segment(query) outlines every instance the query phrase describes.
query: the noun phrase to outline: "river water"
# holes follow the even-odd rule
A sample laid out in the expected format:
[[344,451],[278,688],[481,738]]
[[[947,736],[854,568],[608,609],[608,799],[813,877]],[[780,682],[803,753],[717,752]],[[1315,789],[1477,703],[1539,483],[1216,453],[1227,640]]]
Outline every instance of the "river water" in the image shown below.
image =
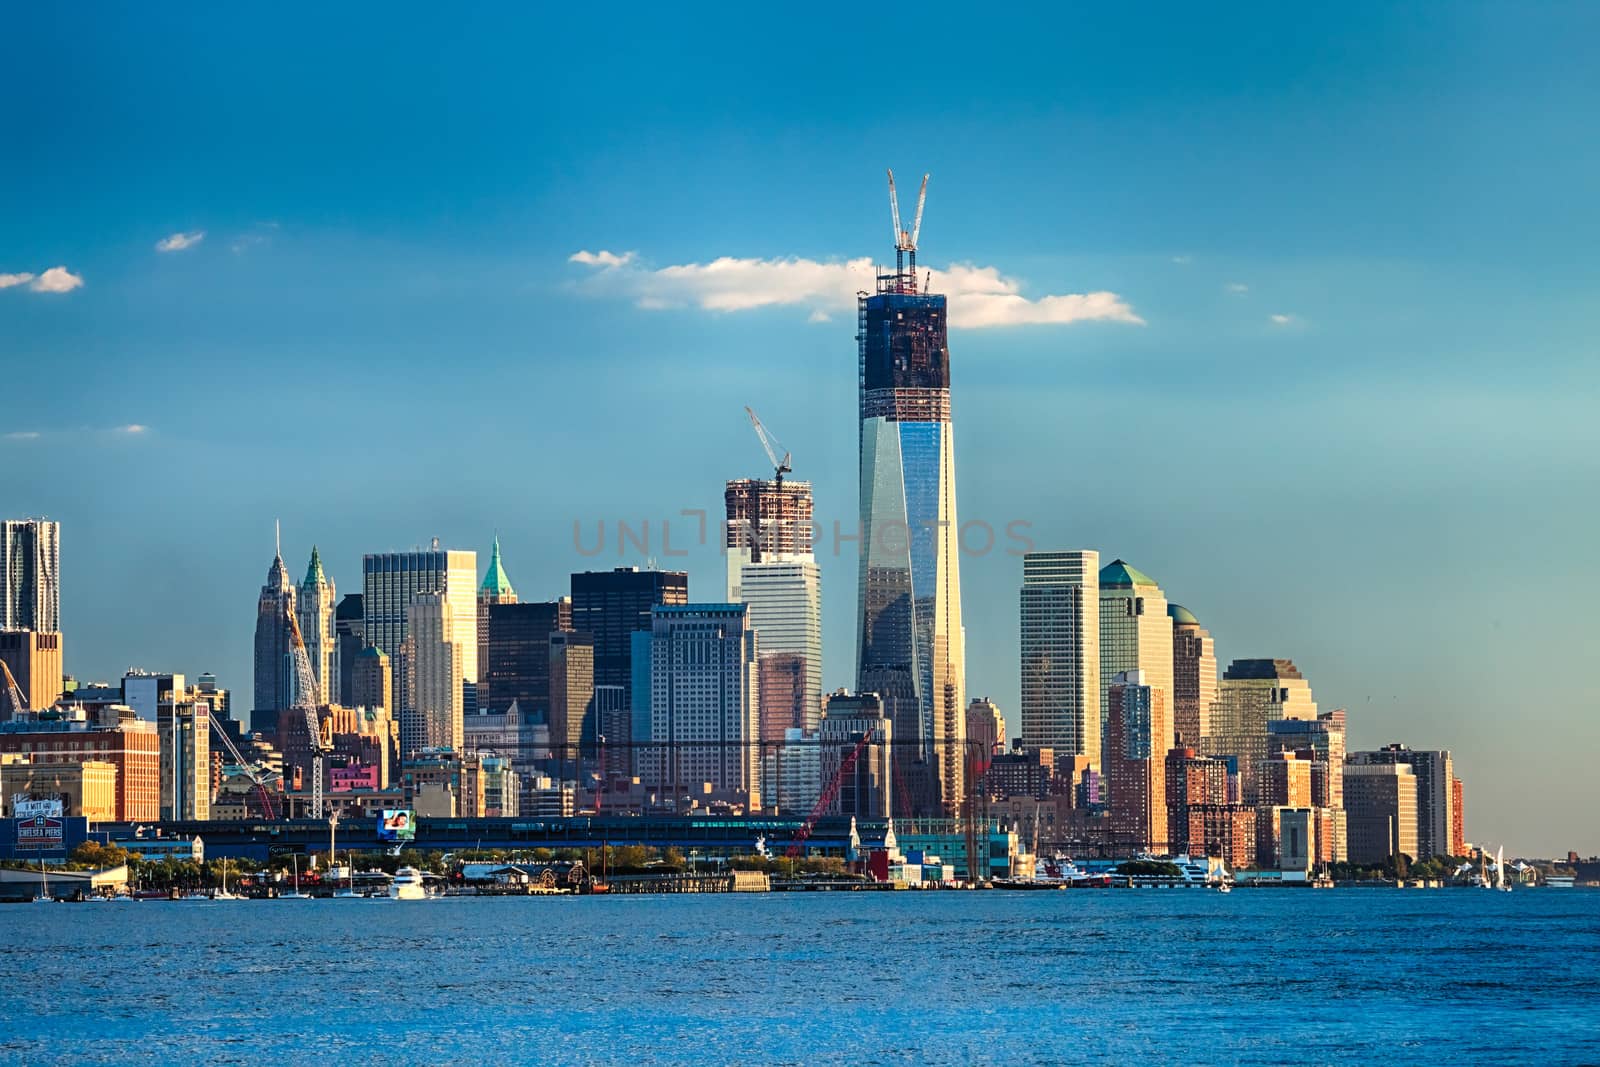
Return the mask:
[[917,1063],[1253,1062],[1593,1063],[1600,1059],[1600,891],[1533,889],[1514,892],[1242,889],[1227,895],[1201,891],[803,893],[693,896],[21,905],[0,906],[0,1061],[37,1063],[167,1059],[177,1062]]

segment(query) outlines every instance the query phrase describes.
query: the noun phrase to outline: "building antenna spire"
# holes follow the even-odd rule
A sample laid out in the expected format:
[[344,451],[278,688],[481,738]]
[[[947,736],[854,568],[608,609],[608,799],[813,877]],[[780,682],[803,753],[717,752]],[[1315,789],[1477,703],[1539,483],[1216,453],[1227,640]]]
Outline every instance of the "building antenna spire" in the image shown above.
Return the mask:
[[281,559],[281,529],[280,520],[275,518],[274,524],[275,530],[275,556]]

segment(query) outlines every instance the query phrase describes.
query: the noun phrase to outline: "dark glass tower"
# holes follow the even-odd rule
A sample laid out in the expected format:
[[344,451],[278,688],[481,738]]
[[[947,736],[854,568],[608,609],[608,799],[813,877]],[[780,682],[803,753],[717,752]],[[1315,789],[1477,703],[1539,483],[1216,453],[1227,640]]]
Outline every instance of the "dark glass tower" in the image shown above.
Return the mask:
[[629,567],[607,571],[574,573],[571,577],[571,629],[592,634],[594,641],[593,683],[597,686],[620,686],[631,699],[632,687],[632,634],[636,631],[651,631],[651,610],[656,605],[680,605],[688,603],[688,573],[647,570]]
[[915,260],[921,205],[912,231],[901,231],[891,175],[890,188],[896,235],[896,270],[877,276],[876,292],[860,296],[858,309],[861,548],[859,583],[858,690],[880,694],[895,737],[895,773],[900,783],[896,814],[957,814],[964,795],[965,748],[964,643],[961,616],[946,297],[919,291]]

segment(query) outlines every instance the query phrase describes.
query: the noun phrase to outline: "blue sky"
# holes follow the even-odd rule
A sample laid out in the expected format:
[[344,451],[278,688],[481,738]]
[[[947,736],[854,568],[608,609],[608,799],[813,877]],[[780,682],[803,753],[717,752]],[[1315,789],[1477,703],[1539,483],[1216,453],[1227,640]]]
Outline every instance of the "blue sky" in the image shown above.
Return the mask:
[[[932,172],[921,256],[950,294],[960,516],[1029,524],[1040,547],[1093,547],[1143,568],[1214,632],[1222,658],[1289,656],[1304,668],[1323,707],[1348,706],[1354,744],[1452,748],[1467,784],[1469,836],[1531,853],[1599,849],[1600,685],[1593,676],[1600,434],[1595,422],[1600,79],[1590,54],[1600,26],[1594,7],[1457,5],[1150,9],[1137,19],[1098,10],[987,18],[925,6],[879,22],[859,9],[563,12],[389,7],[249,13],[176,6],[98,10],[92,21],[45,4],[8,12],[0,52],[14,101],[0,120],[0,354],[9,388],[0,415],[0,499],[7,515],[47,514],[63,521],[68,669],[82,678],[116,677],[127,666],[202,672],[248,692],[254,599],[271,556],[274,517],[296,572],[315,541],[341,591],[355,589],[361,553],[441,540],[484,553],[498,529],[512,580],[529,599],[564,593],[571,569],[636,561],[574,551],[573,521],[656,520],[718,506],[724,478],[762,474],[764,460],[741,409],[753,405],[815,485],[820,517],[853,522],[855,499],[853,261],[892,254],[882,169],[896,166],[904,190]],[[1017,726],[1017,559],[996,553],[963,561],[969,693],[995,696]],[[854,556],[825,560],[826,684],[847,684],[853,667]],[[685,560],[697,598],[721,596],[720,558],[696,547]]]

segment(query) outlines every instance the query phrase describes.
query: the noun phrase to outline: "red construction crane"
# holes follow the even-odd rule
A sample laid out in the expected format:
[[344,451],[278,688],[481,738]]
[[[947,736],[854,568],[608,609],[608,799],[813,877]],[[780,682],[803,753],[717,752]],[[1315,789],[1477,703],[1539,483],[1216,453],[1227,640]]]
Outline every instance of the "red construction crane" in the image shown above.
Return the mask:
[[817,823],[836,797],[844,779],[851,771],[872,736],[872,731],[864,732],[851,751],[842,759],[838,770],[832,777],[822,792],[815,806],[799,828],[785,852],[787,859],[800,856]]
[[269,791],[266,787],[267,776],[263,771],[246,760],[227,733],[216,716],[209,716],[213,731],[243,773],[255,787],[265,818],[272,821],[277,820],[277,814]]

